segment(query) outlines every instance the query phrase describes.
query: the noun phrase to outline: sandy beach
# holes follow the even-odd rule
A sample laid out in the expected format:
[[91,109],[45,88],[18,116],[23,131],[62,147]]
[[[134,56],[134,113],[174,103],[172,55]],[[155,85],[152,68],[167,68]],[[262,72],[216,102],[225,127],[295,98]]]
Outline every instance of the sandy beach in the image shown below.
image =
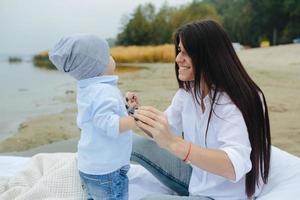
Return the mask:
[[[262,89],[266,97],[269,110],[272,139],[272,144],[295,155],[300,156],[300,56],[300,44],[291,44],[273,47],[242,50],[238,54],[242,62],[253,79]],[[69,101],[74,103],[73,108],[67,109],[60,113],[45,115],[29,119],[20,125],[17,133],[10,137],[0,142],[0,153],[4,154],[28,156],[41,152],[76,152],[76,143],[79,137],[79,131],[76,125],[76,117],[75,92],[61,97],[61,101]],[[157,64],[134,64],[147,69],[129,73],[123,73],[119,75],[119,86],[122,92],[131,91],[138,93],[142,105],[152,105],[162,110],[167,107],[176,91],[177,86],[174,69],[174,64]],[[138,129],[133,131],[141,133]]]

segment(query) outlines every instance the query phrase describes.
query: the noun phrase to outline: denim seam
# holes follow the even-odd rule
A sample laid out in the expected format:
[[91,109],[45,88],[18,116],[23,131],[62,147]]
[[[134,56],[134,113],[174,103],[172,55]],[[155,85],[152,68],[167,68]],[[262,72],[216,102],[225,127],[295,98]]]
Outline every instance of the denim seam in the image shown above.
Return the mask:
[[137,157],[143,160],[155,168],[155,169],[160,171],[164,175],[168,178],[175,182],[176,183],[181,185],[187,188],[188,186],[188,184],[184,183],[185,182],[179,180],[175,177],[168,173],[160,167],[142,155],[134,152],[132,154]]
[[109,181],[110,179],[109,184],[109,191],[110,195],[114,195],[113,191],[112,190],[113,184],[112,186],[113,178],[112,174],[113,173],[109,174]]

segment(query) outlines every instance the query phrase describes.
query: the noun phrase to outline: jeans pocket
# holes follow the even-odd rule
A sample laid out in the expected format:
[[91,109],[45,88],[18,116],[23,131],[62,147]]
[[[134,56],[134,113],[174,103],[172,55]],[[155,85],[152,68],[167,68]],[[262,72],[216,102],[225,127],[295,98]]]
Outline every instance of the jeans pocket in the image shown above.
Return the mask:
[[112,181],[111,177],[108,173],[108,175],[91,175],[80,173],[81,180],[83,181],[85,186],[86,186],[86,192],[90,195],[95,199],[107,199],[111,198],[113,194]]
[[108,197],[112,195],[113,195],[112,181],[110,180],[101,180],[100,182],[99,180],[97,186],[99,186],[95,189],[97,189],[97,194],[95,195],[98,195],[100,197]]

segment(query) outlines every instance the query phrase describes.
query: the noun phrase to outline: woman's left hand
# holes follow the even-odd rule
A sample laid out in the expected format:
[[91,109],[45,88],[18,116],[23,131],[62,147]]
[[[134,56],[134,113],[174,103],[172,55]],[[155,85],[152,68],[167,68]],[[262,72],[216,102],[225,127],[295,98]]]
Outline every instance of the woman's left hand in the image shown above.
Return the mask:
[[167,118],[164,113],[151,106],[141,106],[143,107],[139,107],[139,109],[135,111],[134,116],[134,117],[139,120],[136,122],[138,127],[146,131],[151,133],[153,138],[158,145],[163,148],[168,148],[171,143],[171,142],[174,137],[171,132],[169,128],[169,124]]

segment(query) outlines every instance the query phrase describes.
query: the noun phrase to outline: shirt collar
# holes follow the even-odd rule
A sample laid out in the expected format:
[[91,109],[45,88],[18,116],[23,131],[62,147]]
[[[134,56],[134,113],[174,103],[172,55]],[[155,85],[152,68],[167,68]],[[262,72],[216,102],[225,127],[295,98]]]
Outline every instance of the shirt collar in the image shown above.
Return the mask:
[[116,86],[118,81],[118,76],[116,75],[102,75],[100,76],[99,76],[91,78],[80,80],[78,82],[78,86],[81,87],[85,87],[91,84],[100,83],[108,84]]

